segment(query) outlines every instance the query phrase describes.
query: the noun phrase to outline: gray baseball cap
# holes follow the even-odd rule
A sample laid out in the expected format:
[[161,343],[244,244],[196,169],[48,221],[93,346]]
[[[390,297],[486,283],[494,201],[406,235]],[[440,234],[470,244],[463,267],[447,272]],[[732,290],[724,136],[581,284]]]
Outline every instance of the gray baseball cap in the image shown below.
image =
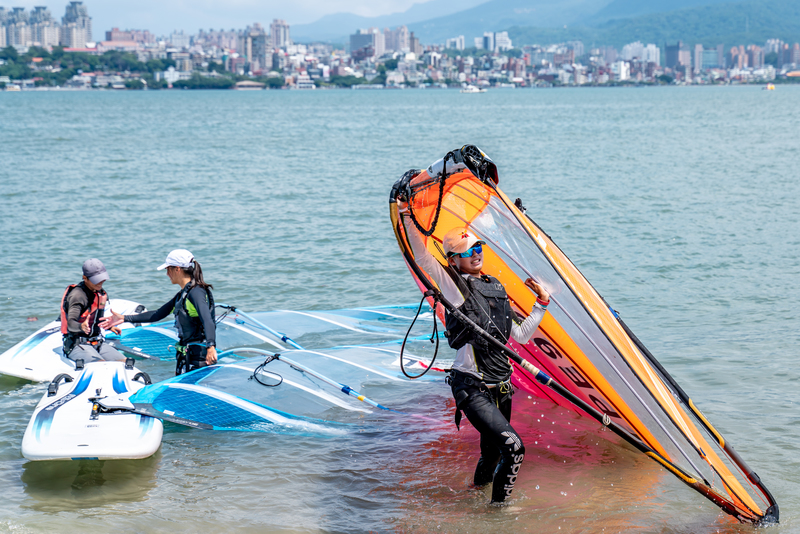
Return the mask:
[[83,275],[87,277],[92,284],[97,284],[110,278],[103,263],[99,259],[93,258],[84,262],[82,267]]

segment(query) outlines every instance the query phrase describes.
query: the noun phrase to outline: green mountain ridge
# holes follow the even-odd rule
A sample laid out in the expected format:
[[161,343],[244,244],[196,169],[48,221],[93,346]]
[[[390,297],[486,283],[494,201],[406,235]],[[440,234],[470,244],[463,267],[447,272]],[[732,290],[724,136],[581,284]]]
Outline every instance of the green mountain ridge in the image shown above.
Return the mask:
[[672,12],[685,9],[717,4],[730,3],[732,0],[649,0],[645,2],[638,0],[614,0],[595,13],[576,22],[581,25],[594,26],[616,19],[628,19],[651,14]]
[[560,28],[544,28],[513,26],[507,30],[516,47],[528,44],[550,44],[580,39],[587,46],[611,45],[618,48],[635,41],[659,44],[674,43],[680,40],[689,45],[700,43],[709,48],[723,43],[726,48],[736,45],[763,44],[767,39],[776,38],[791,43],[800,42],[800,4],[795,0],[746,0],[748,1],[703,6],[664,13],[650,14],[631,18],[611,20],[593,27],[587,26]]
[[446,39],[463,35],[467,40],[467,46],[471,46],[473,38],[482,36],[484,32],[502,31],[512,25],[522,25],[526,26],[534,24],[541,27],[557,28],[572,24],[589,13],[594,13],[609,4],[609,0],[491,0],[456,13],[423,21],[408,25],[409,30],[413,31],[422,43],[444,43]]

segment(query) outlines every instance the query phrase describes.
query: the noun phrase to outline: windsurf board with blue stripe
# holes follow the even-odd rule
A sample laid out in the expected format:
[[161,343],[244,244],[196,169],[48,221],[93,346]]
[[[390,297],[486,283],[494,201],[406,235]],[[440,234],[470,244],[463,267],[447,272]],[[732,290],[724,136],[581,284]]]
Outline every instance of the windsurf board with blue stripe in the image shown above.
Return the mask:
[[[0,355],[0,374],[24,379],[36,382],[42,382],[49,381],[59,374],[75,371],[75,363],[63,355],[62,338],[60,321],[56,320],[49,323]],[[134,314],[137,309],[144,310],[138,303],[132,301],[120,299],[111,299],[106,307],[106,316],[110,315],[110,310],[125,314]],[[131,328],[134,326],[123,322],[120,329]]]
[[82,370],[74,370],[59,376],[48,385],[48,390],[37,406],[25,432],[22,443],[22,455],[29,460],[138,459],[152,456],[160,447],[163,431],[162,420],[128,411],[133,408],[128,398],[143,387],[150,377],[133,366],[133,359],[126,362],[97,362],[86,364]]

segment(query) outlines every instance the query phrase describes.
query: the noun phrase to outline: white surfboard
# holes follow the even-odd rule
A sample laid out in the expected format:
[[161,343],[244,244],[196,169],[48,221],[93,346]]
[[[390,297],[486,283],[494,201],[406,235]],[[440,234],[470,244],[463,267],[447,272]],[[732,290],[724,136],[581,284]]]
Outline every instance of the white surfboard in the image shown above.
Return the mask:
[[158,419],[125,411],[133,406],[128,400],[129,396],[144,387],[150,378],[134,366],[132,358],[125,362],[99,362],[89,363],[81,370],[72,370],[55,378],[49,385],[47,392],[37,406],[25,432],[22,443],[22,455],[30,460],[97,459],[141,459],[153,455],[160,447],[163,431],[163,423]]
[[[49,381],[59,374],[73,372],[75,368],[75,363],[64,355],[62,349],[62,335],[60,331],[60,320],[51,322],[33,334],[0,355],[0,374],[21,378],[37,382]],[[105,315],[110,316],[112,307],[117,313],[132,314],[145,310],[139,303],[121,299],[111,299],[105,309]],[[134,327],[128,323],[123,323],[118,327],[123,329]]]

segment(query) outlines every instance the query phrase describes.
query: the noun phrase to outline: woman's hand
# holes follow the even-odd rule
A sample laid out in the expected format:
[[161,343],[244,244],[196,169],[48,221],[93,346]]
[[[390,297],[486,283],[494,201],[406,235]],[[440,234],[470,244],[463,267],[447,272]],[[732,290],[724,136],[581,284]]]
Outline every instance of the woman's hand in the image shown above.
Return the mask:
[[117,325],[124,322],[124,315],[117,313],[110,309],[111,313],[111,317],[104,317],[100,320],[99,325],[102,328],[106,330],[110,330]]
[[207,365],[213,365],[217,363],[217,353],[215,347],[212,346],[207,348],[207,352],[206,361]]
[[549,302],[550,296],[546,289],[541,285],[536,282],[531,278],[527,278],[524,282],[526,286],[533,290],[537,295],[539,299],[545,302]]
[[398,199],[396,202],[397,204],[399,214],[408,213],[408,203],[404,201]]

